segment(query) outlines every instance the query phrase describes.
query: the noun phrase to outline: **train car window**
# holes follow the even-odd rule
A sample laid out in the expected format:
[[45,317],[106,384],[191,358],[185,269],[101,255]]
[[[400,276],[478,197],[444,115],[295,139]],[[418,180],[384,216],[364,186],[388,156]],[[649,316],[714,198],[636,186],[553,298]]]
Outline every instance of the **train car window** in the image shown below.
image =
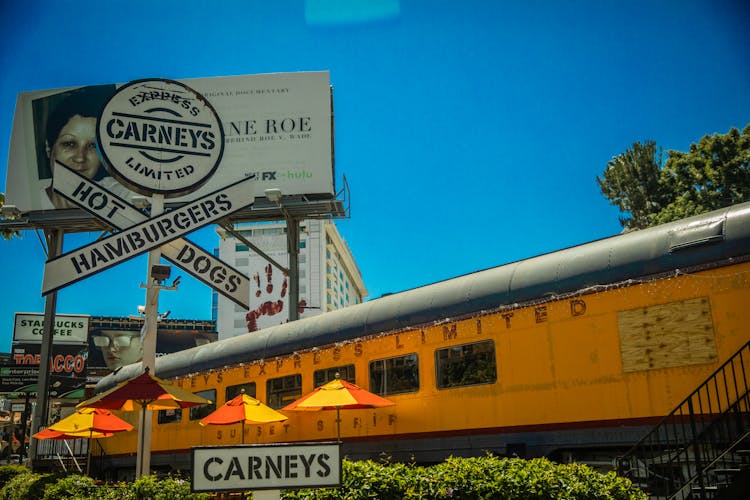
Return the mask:
[[476,343],[453,346],[436,350],[435,355],[436,379],[437,387],[441,389],[493,383],[497,381],[497,371],[494,341],[490,340]]
[[302,389],[301,374],[287,376],[267,380],[266,385],[266,391],[267,405],[274,409],[279,409],[299,398],[302,394]]
[[246,394],[254,398],[256,397],[256,382],[250,382],[248,383],[240,384],[227,387],[225,393],[225,402],[232,399],[238,395],[244,390],[245,394]]
[[190,408],[190,420],[200,420],[216,410],[216,390],[214,389],[196,392],[195,394],[211,401],[213,403],[196,406]]
[[409,355],[372,361],[369,365],[370,391],[382,396],[419,391],[419,379],[418,358],[417,354],[409,354]]
[[158,413],[157,420],[158,424],[162,424],[177,423],[181,421],[182,413],[182,409],[170,409],[166,410],[159,410]]
[[353,364],[344,366],[334,367],[314,371],[314,387],[318,387],[335,379],[338,372],[340,379],[344,380],[353,384],[355,383],[355,368]]

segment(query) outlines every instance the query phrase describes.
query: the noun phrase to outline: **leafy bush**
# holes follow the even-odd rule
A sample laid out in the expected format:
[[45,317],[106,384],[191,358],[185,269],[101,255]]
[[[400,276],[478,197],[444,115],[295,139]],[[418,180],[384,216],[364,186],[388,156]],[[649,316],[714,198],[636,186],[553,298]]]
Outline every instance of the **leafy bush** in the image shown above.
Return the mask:
[[18,464],[13,464],[11,465],[6,465],[0,466],[0,489],[9,481],[14,477],[20,474],[27,474],[31,472],[26,466]]
[[29,472],[25,474],[22,473],[15,476],[6,483],[0,490],[0,500],[39,500],[43,498],[45,489],[47,485],[58,480],[60,477],[52,474],[42,474]]
[[70,499],[99,498],[99,488],[95,480],[89,476],[73,474],[59,479],[54,483],[47,486],[43,498],[45,500]]
[[207,500],[210,495],[202,493],[191,493],[190,482],[179,478],[169,477],[163,479],[159,479],[155,476],[143,476],[135,481],[127,491],[134,496],[126,498],[140,499],[163,500]]
[[429,467],[423,467],[400,464],[378,464],[372,461],[360,462],[342,462],[342,487],[333,489],[286,491],[281,498],[288,499],[322,500],[397,499],[474,500],[481,499],[514,500],[644,500],[648,497],[628,480],[617,476],[613,473],[601,474],[584,465],[578,464],[559,465],[544,459],[529,460],[500,458],[490,455],[479,458],[451,458],[440,464]]

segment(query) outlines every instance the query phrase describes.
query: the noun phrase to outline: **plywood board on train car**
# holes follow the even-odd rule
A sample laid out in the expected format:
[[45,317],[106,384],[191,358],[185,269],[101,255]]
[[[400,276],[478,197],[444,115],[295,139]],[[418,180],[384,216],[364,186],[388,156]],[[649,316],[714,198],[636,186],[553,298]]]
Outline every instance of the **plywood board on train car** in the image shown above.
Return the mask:
[[705,296],[686,300],[618,312],[618,330],[620,338],[623,372],[630,372],[708,363],[716,362],[717,351],[714,335],[714,330],[709,299]]

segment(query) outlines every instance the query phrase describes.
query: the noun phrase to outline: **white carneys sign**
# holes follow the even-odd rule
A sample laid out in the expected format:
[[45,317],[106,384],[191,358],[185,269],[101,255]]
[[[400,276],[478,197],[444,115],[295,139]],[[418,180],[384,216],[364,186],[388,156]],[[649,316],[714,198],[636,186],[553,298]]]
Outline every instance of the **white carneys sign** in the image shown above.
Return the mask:
[[191,487],[193,491],[215,491],[260,490],[294,488],[318,488],[339,486],[341,481],[340,445],[336,443],[306,443],[302,444],[250,445],[231,447],[192,447],[192,480]]
[[[249,310],[249,295],[250,281],[244,274],[191,242],[185,238],[177,238],[161,247],[162,256],[244,308]],[[55,168],[56,173],[53,186],[55,190],[69,200],[103,221],[117,229],[123,230],[147,220],[147,216],[121,198],[94,182],[62,165],[58,164]]]

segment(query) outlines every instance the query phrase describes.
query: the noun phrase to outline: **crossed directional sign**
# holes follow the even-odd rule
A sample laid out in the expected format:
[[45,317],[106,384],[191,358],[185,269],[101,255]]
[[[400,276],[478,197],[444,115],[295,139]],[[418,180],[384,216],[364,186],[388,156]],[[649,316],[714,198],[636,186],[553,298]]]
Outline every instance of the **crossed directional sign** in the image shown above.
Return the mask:
[[83,247],[49,260],[45,266],[42,294],[46,295],[158,247],[165,258],[236,303],[249,310],[249,279],[241,272],[181,236],[227,217],[252,204],[254,197],[255,178],[247,178],[206,195],[172,211],[150,218],[117,195],[57,162],[54,171],[53,189],[94,216],[121,231]]

